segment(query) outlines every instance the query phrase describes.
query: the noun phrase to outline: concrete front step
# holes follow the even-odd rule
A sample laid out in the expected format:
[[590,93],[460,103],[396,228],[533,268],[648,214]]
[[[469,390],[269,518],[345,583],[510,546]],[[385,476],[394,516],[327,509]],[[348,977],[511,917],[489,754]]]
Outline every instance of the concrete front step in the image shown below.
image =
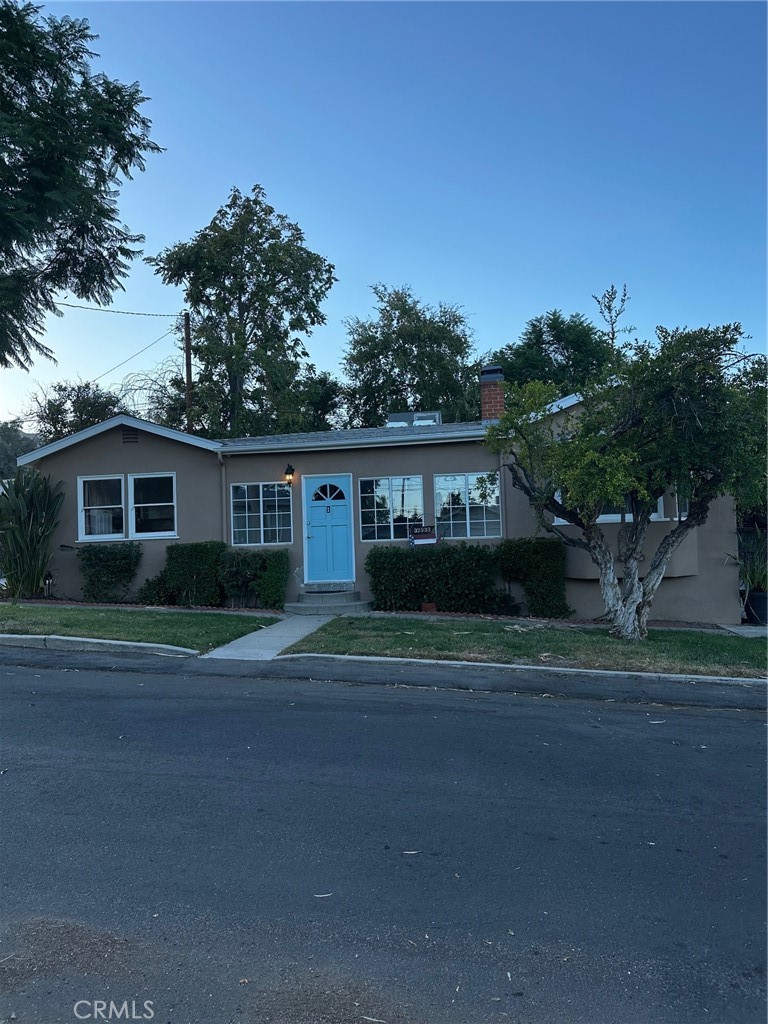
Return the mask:
[[312,592],[301,592],[299,595],[299,602],[303,604],[315,604],[322,605],[344,603],[355,603],[360,601],[360,595],[359,591],[329,591],[323,592],[316,591]]
[[350,615],[370,612],[373,608],[373,602],[367,601],[348,601],[338,600],[332,603],[298,602],[285,604],[284,610],[290,614],[308,616]]

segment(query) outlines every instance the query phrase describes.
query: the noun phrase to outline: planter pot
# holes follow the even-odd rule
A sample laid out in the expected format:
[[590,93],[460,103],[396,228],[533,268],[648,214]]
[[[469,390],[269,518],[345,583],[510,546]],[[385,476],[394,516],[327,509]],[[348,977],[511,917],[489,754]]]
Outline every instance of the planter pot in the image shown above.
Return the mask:
[[421,605],[421,611],[427,613],[437,613],[437,607],[436,603],[424,602]]
[[757,624],[763,625],[768,624],[768,593],[764,591],[751,591],[748,596],[745,605],[748,621]]

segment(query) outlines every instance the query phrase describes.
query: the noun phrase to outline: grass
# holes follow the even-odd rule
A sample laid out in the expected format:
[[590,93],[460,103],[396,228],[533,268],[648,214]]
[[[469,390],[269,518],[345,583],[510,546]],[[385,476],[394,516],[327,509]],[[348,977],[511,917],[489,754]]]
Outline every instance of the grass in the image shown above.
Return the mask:
[[116,609],[82,609],[0,604],[0,633],[75,636],[91,638],[171,644],[205,652],[279,620],[272,617],[218,613],[139,611]]
[[766,673],[766,645],[762,639],[696,631],[655,630],[642,642],[620,641],[609,636],[606,630],[515,626],[495,621],[424,622],[405,618],[394,619],[346,617],[333,620],[288,649],[288,653],[342,654],[528,664],[700,675],[761,676]]

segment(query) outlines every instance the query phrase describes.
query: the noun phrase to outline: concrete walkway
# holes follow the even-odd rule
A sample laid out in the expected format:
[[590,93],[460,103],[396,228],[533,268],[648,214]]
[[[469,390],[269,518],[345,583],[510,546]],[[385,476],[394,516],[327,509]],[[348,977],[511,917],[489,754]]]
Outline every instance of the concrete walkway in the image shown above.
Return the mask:
[[741,625],[724,625],[718,627],[732,634],[745,637],[768,639],[768,627],[764,625],[743,624]]
[[208,659],[247,660],[266,661],[275,659],[284,649],[313,632],[330,620],[334,616],[295,616],[291,615],[272,625],[248,634],[202,656]]

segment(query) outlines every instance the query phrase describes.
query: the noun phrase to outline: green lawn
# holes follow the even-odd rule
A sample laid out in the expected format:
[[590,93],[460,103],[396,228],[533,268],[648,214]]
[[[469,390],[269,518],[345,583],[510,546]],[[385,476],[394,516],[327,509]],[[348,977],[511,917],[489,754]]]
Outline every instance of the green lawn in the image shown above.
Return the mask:
[[171,644],[205,652],[238,638],[261,627],[268,626],[279,620],[271,617],[220,613],[205,613],[174,611],[137,611],[117,609],[59,608],[52,606],[15,605],[3,603],[0,607],[0,633],[77,636],[91,638]]
[[491,621],[422,622],[416,619],[391,619],[347,617],[336,619],[292,646],[286,653],[343,654],[528,664],[673,673],[738,676],[761,676],[766,674],[766,645],[762,639],[692,631],[654,630],[645,641],[633,642],[614,640],[605,630],[581,629],[576,627],[542,628]]

